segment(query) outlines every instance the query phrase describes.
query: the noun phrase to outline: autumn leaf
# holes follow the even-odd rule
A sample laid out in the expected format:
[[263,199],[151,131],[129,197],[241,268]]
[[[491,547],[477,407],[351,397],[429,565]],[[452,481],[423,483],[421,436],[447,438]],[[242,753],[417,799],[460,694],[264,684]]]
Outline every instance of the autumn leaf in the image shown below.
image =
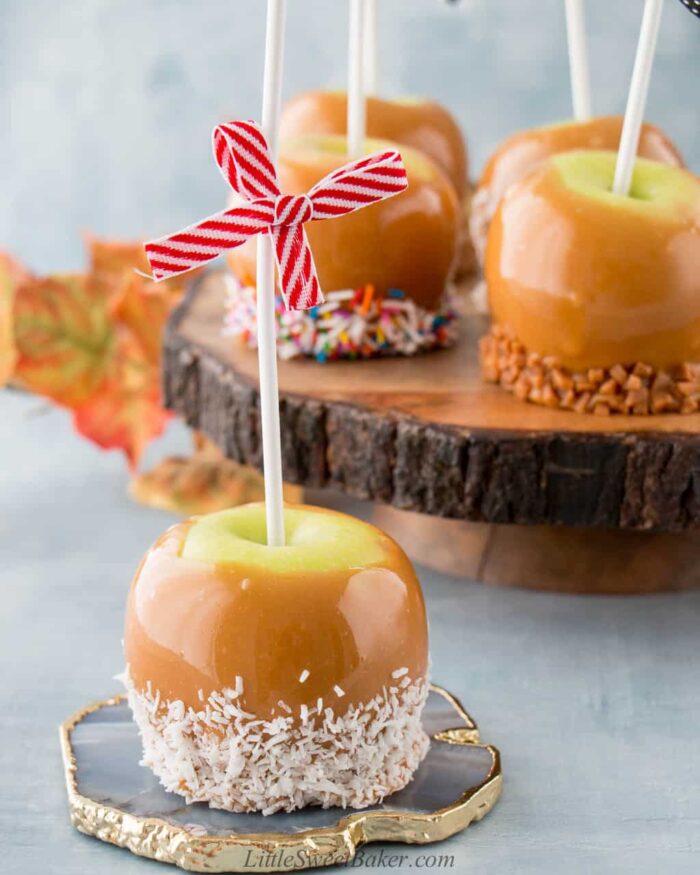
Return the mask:
[[161,285],[147,281],[135,274],[125,277],[113,294],[110,305],[110,312],[116,321],[129,329],[140,344],[145,355],[152,364],[156,365],[160,363],[163,332],[167,318],[174,306],[174,301],[171,293]]
[[16,376],[26,388],[71,408],[89,399],[103,381],[111,356],[115,332],[110,320],[107,297],[91,278],[78,275],[64,275],[47,278],[30,278],[19,284],[16,291],[14,307],[14,327],[17,350]]
[[[134,241],[123,241],[96,237],[86,233],[85,238],[89,260],[89,272],[100,282],[120,281],[125,275],[137,275],[136,270],[150,275],[150,266],[146,258],[143,243]],[[184,275],[173,277],[156,285],[162,294],[169,296],[175,301],[179,300],[185,288],[199,271],[192,271]]]
[[135,338],[123,330],[118,335],[108,368],[98,392],[74,411],[74,423],[78,432],[105,449],[122,449],[127,456],[131,469],[135,469],[146,446],[162,433],[170,416],[162,407],[159,369],[148,360]]
[[29,273],[24,267],[7,253],[0,252],[0,386],[4,386],[13,374],[17,356],[13,326],[13,303],[17,285],[29,278]]
[[90,273],[110,297],[110,312],[115,321],[127,327],[139,341],[149,360],[157,364],[160,360],[162,335],[168,315],[181,298],[186,284],[191,278],[173,278],[165,282],[155,283],[140,275],[137,271],[147,272],[149,268],[142,243],[118,241],[93,237],[88,235],[86,239],[90,263]]
[[88,272],[98,280],[120,278],[126,273],[132,273],[136,269],[148,273],[149,267],[142,242],[132,241],[120,241],[95,237],[89,233],[84,236],[88,252],[89,262]]
[[[220,455],[196,452],[190,457],[175,456],[164,459],[153,469],[134,478],[130,485],[130,493],[135,500],[144,505],[171,512],[184,517],[218,511],[249,502],[264,500],[264,487],[262,475],[256,470],[227,459]],[[302,490],[298,487],[284,484],[285,500],[299,503],[302,497]]]
[[40,278],[12,274],[17,281],[12,318],[16,348],[16,364],[11,330],[2,320],[10,310],[11,292],[5,292],[2,279],[14,262],[0,260],[0,379],[12,371],[23,386],[73,410],[75,427],[81,434],[104,448],[124,450],[133,469],[147,444],[161,433],[170,415],[162,408],[160,393],[160,365],[162,337],[166,319],[180,299],[188,278],[158,285],[134,272],[148,269],[142,244],[88,237],[89,273]]

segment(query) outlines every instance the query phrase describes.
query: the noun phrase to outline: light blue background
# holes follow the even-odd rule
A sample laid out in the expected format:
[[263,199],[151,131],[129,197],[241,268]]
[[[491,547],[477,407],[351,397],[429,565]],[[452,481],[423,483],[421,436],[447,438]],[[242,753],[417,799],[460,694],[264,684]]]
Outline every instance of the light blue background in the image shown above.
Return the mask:
[[[222,118],[259,116],[265,3],[257,0],[0,0],[0,107],[3,131],[0,140],[0,243],[39,271],[74,269],[82,264],[81,230],[140,239],[167,232],[219,207],[225,191],[209,154],[209,131]],[[381,0],[381,83],[384,94],[424,93],[442,100],[459,118],[467,131],[475,173],[491,149],[512,130],[565,117],[570,110],[563,0],[472,0],[453,7],[442,0]],[[647,115],[671,133],[696,171],[700,165],[698,110],[700,24],[676,0],[667,0]],[[289,0],[285,92],[344,83],[346,64],[346,0]],[[587,9],[596,112],[623,111],[642,10],[642,0],[588,0]]]

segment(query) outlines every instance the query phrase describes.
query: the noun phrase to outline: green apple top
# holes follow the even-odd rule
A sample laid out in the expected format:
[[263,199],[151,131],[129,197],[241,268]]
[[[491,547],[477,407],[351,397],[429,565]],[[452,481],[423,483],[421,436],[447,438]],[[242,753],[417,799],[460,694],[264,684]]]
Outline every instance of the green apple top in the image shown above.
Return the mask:
[[233,564],[270,573],[317,572],[336,571],[382,564],[392,552],[393,542],[377,528],[348,515],[301,506],[284,508],[286,545],[279,547],[268,547],[266,543],[266,524],[264,503],[253,503],[194,518],[183,543],[181,553],[182,558],[210,564]]

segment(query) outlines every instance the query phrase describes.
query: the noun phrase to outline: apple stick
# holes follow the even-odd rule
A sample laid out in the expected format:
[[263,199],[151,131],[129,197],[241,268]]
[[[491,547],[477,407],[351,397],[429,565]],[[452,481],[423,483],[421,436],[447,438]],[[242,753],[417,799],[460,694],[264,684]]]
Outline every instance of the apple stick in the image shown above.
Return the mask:
[[573,109],[574,118],[578,121],[588,120],[592,114],[591,92],[584,10],[584,0],[566,0],[566,21]]
[[348,154],[353,157],[362,155],[366,136],[366,111],[364,65],[364,53],[365,29],[367,20],[366,11],[366,0],[350,0],[349,41],[349,64],[347,134]]
[[[271,237],[262,234],[257,240],[257,298],[258,352],[265,503],[266,508],[267,542],[269,546],[283,546],[285,541],[280,426],[275,321],[275,289],[274,258]],[[279,124],[284,46],[284,29],[286,0],[268,0],[262,110],[262,129],[268,143],[273,164],[277,162]]]
[[370,95],[377,95],[378,69],[378,0],[365,0],[365,14],[366,18],[365,29],[364,74],[365,94]]
[[646,0],[623,126],[614,177],[613,192],[625,196],[629,194],[642,124],[644,116],[651,74],[658,36],[664,0]]

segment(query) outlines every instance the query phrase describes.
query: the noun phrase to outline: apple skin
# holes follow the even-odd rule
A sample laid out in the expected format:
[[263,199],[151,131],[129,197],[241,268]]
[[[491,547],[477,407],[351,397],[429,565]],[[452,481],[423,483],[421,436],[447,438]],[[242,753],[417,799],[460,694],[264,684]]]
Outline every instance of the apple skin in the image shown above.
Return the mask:
[[486,254],[485,275],[494,322],[510,328],[528,351],[555,357],[573,371],[641,362],[661,368],[700,360],[700,179],[682,169],[642,159],[637,160],[630,197],[615,195],[611,190],[616,158],[615,152],[586,151],[565,153],[548,160],[506,192],[492,223]]
[[[408,175],[408,191],[340,218],[309,223],[305,225],[323,292],[360,288],[370,283],[381,296],[393,288],[403,290],[407,296],[426,309],[436,310],[453,274],[460,220],[459,207],[453,188],[439,169],[422,153],[403,146],[401,153]],[[345,137],[315,136],[282,143],[278,163],[281,190],[291,194],[305,193],[324,176],[348,162]],[[254,285],[256,274],[256,241],[252,239],[229,253],[228,262],[235,275],[244,283]],[[364,147],[368,153],[397,146],[381,140],[367,140]]]
[[[424,99],[404,99],[392,100],[369,96],[366,101],[367,119],[367,135],[372,138],[385,139],[423,152],[443,171],[452,184],[460,201],[466,196],[468,183],[468,159],[466,146],[460,127],[449,111],[435,101]],[[347,135],[347,93],[338,91],[312,91],[297,95],[285,104],[281,115],[280,134],[282,140],[317,134]]]
[[[410,561],[394,541],[373,526],[335,512],[303,506],[292,509],[303,535],[297,546],[272,548],[258,542],[264,537],[264,508],[254,504],[178,524],[166,532],[148,551],[133,580],[127,604],[124,645],[131,678],[140,691],[149,683],[165,699],[183,701],[186,707],[201,708],[200,689],[206,699],[211,691],[236,686],[236,675],[244,679],[243,709],[265,720],[281,714],[280,699],[298,715],[301,703],[313,707],[318,697],[343,712],[353,703],[367,702],[392,683],[392,672],[405,665],[412,680],[425,679],[428,667],[427,620],[420,586]],[[200,556],[202,548],[214,551],[209,562],[187,557],[188,551]],[[279,555],[297,552],[288,570]],[[206,530],[202,539],[195,536],[200,519]],[[230,558],[232,545],[246,561]],[[333,689],[336,684],[346,693],[340,700]],[[290,538],[294,545],[294,526],[287,519]],[[305,669],[310,675],[303,684],[298,681]],[[252,551],[246,551],[245,536],[251,538]],[[351,547],[339,540],[344,530]],[[268,555],[270,568],[260,561]]]

